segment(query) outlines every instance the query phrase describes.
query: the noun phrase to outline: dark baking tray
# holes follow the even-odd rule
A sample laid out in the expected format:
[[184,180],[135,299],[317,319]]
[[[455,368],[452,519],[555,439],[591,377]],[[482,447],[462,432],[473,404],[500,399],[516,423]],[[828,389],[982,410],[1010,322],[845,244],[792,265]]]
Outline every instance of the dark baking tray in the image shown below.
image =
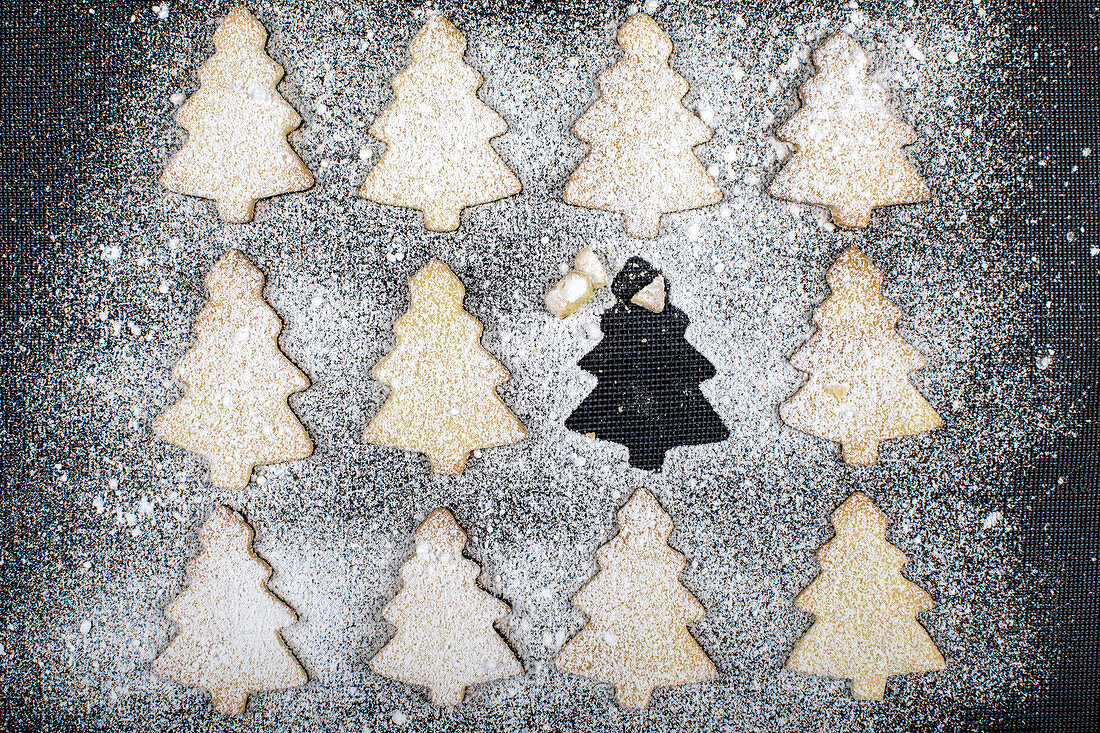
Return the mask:
[[[260,712],[235,723],[213,716],[200,693],[175,710],[140,699],[121,710],[95,698],[106,691],[70,689],[58,661],[70,653],[58,621],[78,619],[76,568],[87,562],[124,579],[135,569],[146,578],[150,559],[161,558],[156,606],[178,593],[197,522],[187,521],[175,546],[143,550],[143,563],[128,564],[125,545],[88,517],[88,491],[58,484],[58,465],[74,475],[90,468],[92,455],[118,437],[117,428],[103,430],[80,405],[64,404],[72,375],[96,358],[98,334],[89,303],[116,296],[138,308],[143,297],[88,263],[103,234],[82,225],[104,215],[84,208],[96,200],[94,190],[154,174],[160,162],[129,172],[112,163],[112,145],[127,133],[116,102],[141,84],[158,57],[172,53],[173,31],[155,35],[151,3],[6,3],[0,7],[4,36],[0,160],[4,181],[2,325],[5,525],[0,543],[0,642],[3,646],[2,724],[5,730],[172,729],[349,729],[352,711],[367,711],[354,729],[393,728],[378,697],[332,699],[329,707],[303,703],[281,716]],[[1100,235],[1097,117],[1100,21],[1096,7],[1074,1],[987,7],[1005,34],[1002,63],[1013,66],[989,92],[990,104],[1010,100],[998,118],[997,144],[1019,156],[1020,170],[988,174],[1007,178],[996,195],[974,206],[994,218],[1008,248],[1037,263],[1018,359],[1049,351],[1055,356],[1042,392],[1067,417],[1058,430],[1033,440],[1027,459],[1007,470],[1003,499],[1017,522],[1019,569],[1035,574],[1006,605],[1005,618],[1030,619],[1040,660],[1020,669],[1020,684],[1002,700],[968,710],[941,703],[911,717],[896,711],[879,719],[854,707],[849,722],[885,729],[1100,730],[1096,668],[1100,665],[1100,491],[1100,435],[1097,431],[1100,327]],[[465,714],[420,718],[427,729],[532,729],[546,724],[558,729],[781,729],[784,725],[812,727],[792,698],[789,708],[751,720],[725,717],[723,708],[691,708],[689,695],[647,719],[600,712],[584,701],[595,688],[575,688],[574,708],[554,694],[500,711],[472,704]],[[607,64],[611,32],[623,10],[581,2],[441,5],[461,22],[497,17],[509,23],[526,22],[545,31],[595,23],[604,29],[604,55],[585,62],[582,80]],[[676,16],[767,17],[780,26],[833,11],[811,5],[715,2],[658,11],[658,21],[677,27]],[[404,553],[400,540],[413,527],[395,527],[392,565],[377,569],[376,600],[356,610],[355,616],[369,619],[392,588],[389,578]],[[173,317],[187,325],[203,295],[196,278],[211,260],[195,256],[177,287],[190,289]],[[809,530],[804,556],[827,534],[826,512],[841,497],[831,495],[799,521]],[[217,18],[230,4],[170,3],[172,17]],[[590,549],[607,538],[616,501],[605,501],[604,528],[575,539]],[[899,2],[865,10],[874,17],[915,12]],[[832,238],[810,269],[818,274],[838,249]],[[917,12],[951,16],[950,4],[918,3]],[[320,252],[318,267],[346,271],[350,264]],[[328,477],[348,488],[362,475],[351,469]],[[410,7],[399,4],[369,10],[406,19]],[[364,507],[341,500],[331,510],[346,518]],[[476,292],[483,315],[501,293]],[[587,565],[570,571],[573,589],[592,571]],[[376,399],[364,377],[353,398]],[[205,38],[184,40],[197,44],[196,61],[208,54]],[[640,474],[628,474],[621,489],[649,481]],[[421,487],[434,498],[447,497],[448,487]],[[813,575],[812,560],[804,559],[799,584]],[[268,2],[259,11],[271,31],[274,17]],[[171,131],[168,108],[161,105],[159,126]],[[677,522],[687,537],[697,516]],[[305,497],[301,516],[319,517]],[[377,648],[382,639],[373,632],[363,641]],[[704,645],[721,643],[714,634],[703,634]],[[155,654],[167,624],[158,640],[144,638]],[[666,498],[674,516],[685,507]],[[172,79],[192,79],[193,66]],[[540,189],[548,201],[557,182]],[[410,261],[431,250],[412,248]],[[563,113],[574,120],[584,104]],[[726,501],[748,501],[731,490]],[[467,501],[486,501],[465,489]],[[737,694],[757,694],[746,683]],[[157,457],[173,455],[160,445]]]

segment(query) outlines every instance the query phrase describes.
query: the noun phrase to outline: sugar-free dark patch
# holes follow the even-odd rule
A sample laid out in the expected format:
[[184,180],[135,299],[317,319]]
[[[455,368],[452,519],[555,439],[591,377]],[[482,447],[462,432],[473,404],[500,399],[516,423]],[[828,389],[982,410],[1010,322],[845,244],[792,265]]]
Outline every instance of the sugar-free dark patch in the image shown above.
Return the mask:
[[631,303],[630,298],[661,274],[645,261],[632,257],[611,285],[618,301],[601,318],[604,340],[579,362],[579,366],[600,379],[596,387],[564,423],[569,429],[628,446],[630,465],[646,470],[660,470],[669,449],[678,446],[719,442],[729,437],[729,431],[701,392],[699,384],[716,376],[715,367],[684,338],[689,319],[670,303],[658,314]]

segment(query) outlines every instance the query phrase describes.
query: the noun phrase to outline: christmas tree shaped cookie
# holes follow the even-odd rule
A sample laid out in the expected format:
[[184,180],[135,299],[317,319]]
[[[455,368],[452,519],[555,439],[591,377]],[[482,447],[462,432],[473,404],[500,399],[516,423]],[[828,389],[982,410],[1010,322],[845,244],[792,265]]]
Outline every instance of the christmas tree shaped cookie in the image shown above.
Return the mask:
[[724,441],[730,433],[704,397],[699,384],[715,376],[715,368],[684,337],[689,322],[684,313],[665,301],[666,280],[643,259],[631,258],[611,285],[617,301],[600,319],[604,339],[578,363],[581,368],[599,378],[596,386],[564,423],[572,431],[628,446],[630,465],[645,470],[660,470],[667,452],[671,447]]
[[415,35],[410,45],[411,64],[393,78],[394,101],[371,125],[370,134],[388,145],[382,158],[370,172],[359,194],[378,203],[422,210],[427,229],[440,232],[458,229],[461,209],[511,196],[521,191],[521,184],[489,142],[507,131],[507,123],[476,96],[483,78],[463,61],[467,40],[446,18],[436,15]]
[[679,685],[710,680],[718,676],[713,664],[686,627],[705,618],[705,609],[677,579],[686,566],[685,558],[666,543],[674,525],[650,492],[639,488],[619,513],[620,533],[597,552],[600,570],[575,596],[572,603],[589,617],[587,625],[563,647],[557,658],[558,668],[615,686],[619,705],[629,708],[647,707],[652,691],[659,686]]
[[667,34],[647,14],[638,12],[626,21],[616,36],[624,54],[621,60],[597,78],[601,96],[574,126],[575,135],[590,146],[590,152],[569,178],[563,198],[569,204],[622,213],[627,233],[634,237],[657,237],[661,214],[692,209],[719,202],[723,195],[694,154],[693,148],[709,140],[713,132],[680,103],[688,91],[688,83],[667,64],[673,46]]
[[526,429],[498,396],[495,388],[511,378],[509,373],[480,343],[482,324],[462,308],[465,288],[451,270],[439,260],[432,260],[409,280],[411,303],[407,312],[397,320],[394,329],[397,339],[396,347],[374,367],[373,377],[391,387],[390,395],[367,427],[363,438],[369,443],[428,454],[432,471],[441,474],[461,474],[472,450],[516,443],[526,437]]
[[902,576],[900,569],[908,561],[904,554],[885,540],[886,516],[862,493],[854,493],[831,516],[837,535],[816,553],[821,572],[794,601],[799,609],[815,615],[815,622],[793,648],[787,664],[791,669],[815,675],[849,679],[853,697],[863,700],[881,700],[884,695],[887,676],[942,669],[946,663],[927,632],[916,620],[916,614],[932,608],[932,597]]
[[448,510],[441,508],[434,511],[417,529],[415,554],[402,566],[403,587],[383,611],[383,617],[397,628],[396,634],[370,662],[372,671],[391,679],[429,688],[432,702],[440,707],[461,704],[467,686],[522,674],[523,670],[510,649],[494,628],[494,624],[510,612],[507,605],[479,588],[476,582],[480,567],[462,556],[468,538]]
[[241,252],[231,249],[211,268],[205,280],[211,298],[198,314],[194,327],[196,342],[173,367],[173,376],[187,386],[181,399],[157,418],[152,428],[162,439],[204,456],[210,463],[210,482],[224,489],[240,489],[248,484],[256,464],[283,462],[310,456],[313,446],[308,434],[288,405],[288,395],[307,389],[310,380],[281,353],[277,340],[283,324],[262,296],[264,276]]
[[882,273],[855,247],[845,250],[826,275],[832,293],[812,314],[817,330],[791,358],[791,365],[809,374],[806,383],[779,409],[783,422],[801,431],[841,443],[844,460],[851,465],[869,465],[876,461],[878,441],[928,431],[942,424],[938,415],[908,380],[908,373],[926,365],[925,357],[894,330],[902,312],[881,295]]
[[187,564],[188,586],[166,609],[165,615],[179,625],[179,633],[152,664],[153,673],[185,685],[202,687],[209,691],[216,709],[223,714],[242,715],[250,692],[281,689],[303,685],[308,681],[306,672],[283,642],[279,631],[297,621],[295,613],[266,587],[272,572],[270,566],[252,552],[253,531],[241,516],[227,507],[217,507],[203,526],[200,536],[204,551]]
[[200,88],[178,109],[174,120],[189,133],[183,148],[169,161],[160,183],[170,191],[216,200],[220,217],[227,222],[247,222],[252,219],[257,199],[310,188],[314,179],[287,141],[287,135],[299,126],[301,118],[276,89],[284,70],[265,54],[266,30],[246,9],[238,7],[232,11],[214,33],[216,52],[199,70]]
[[929,188],[904,153],[903,147],[917,142],[915,131],[891,112],[887,105],[887,91],[869,78],[867,56],[861,47],[843,32],[831,36],[812,56],[819,72],[799,88],[803,106],[776,133],[778,138],[795,146],[795,151],[770,186],[770,195],[792,202],[827,206],[836,225],[847,228],[862,228],[868,225],[872,208],[925,201],[930,198]]

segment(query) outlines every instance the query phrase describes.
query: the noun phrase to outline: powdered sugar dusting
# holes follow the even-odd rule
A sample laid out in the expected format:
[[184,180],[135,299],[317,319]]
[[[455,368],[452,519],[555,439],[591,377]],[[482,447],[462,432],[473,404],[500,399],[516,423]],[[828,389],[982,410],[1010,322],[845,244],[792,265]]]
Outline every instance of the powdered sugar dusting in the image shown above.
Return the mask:
[[[571,127],[596,97],[595,77],[619,57],[614,35],[628,13],[602,3],[490,14],[463,7],[447,14],[470,42],[466,60],[487,79],[478,94],[510,125],[494,146],[525,187],[518,196],[472,208],[455,234],[427,233],[413,211],[363,202],[356,193],[381,148],[366,129],[393,95],[388,82],[407,62],[408,43],[428,15],[407,5],[259,1],[252,8],[271,33],[267,51],[288,73],[278,90],[306,121],[289,139],[318,179],[314,190],[259,203],[252,225],[223,224],[206,201],[167,193],[156,181],[184,136],[172,121],[171,93],[195,88],[194,68],[209,56],[217,12],[174,5],[169,18],[100,12],[94,17],[123,43],[119,67],[131,71],[98,135],[96,186],[75,192],[51,225],[68,253],[56,264],[58,319],[48,327],[51,361],[22,382],[38,401],[27,417],[34,506],[12,508],[29,530],[10,561],[23,583],[0,632],[13,684],[46,715],[120,730],[219,723],[206,695],[151,676],[148,663],[167,645],[172,626],[162,611],[181,590],[203,518],[221,501],[242,510],[257,530],[256,552],[275,568],[269,587],[300,614],[284,635],[315,681],[295,689],[255,694],[245,729],[358,730],[390,726],[399,711],[405,730],[542,727],[610,731],[634,724],[682,729],[733,719],[749,729],[962,726],[974,710],[996,722],[1014,718],[1042,680],[1045,659],[1035,640],[1047,621],[1034,601],[1053,592],[1044,570],[1021,558],[1020,523],[1034,498],[1013,489],[1023,468],[1051,435],[1074,428],[1076,414],[1056,396],[1068,377],[1064,358],[1036,367],[1051,344],[1033,343],[1027,329],[1042,266],[1006,233],[1002,207],[1023,163],[1004,144],[1019,100],[1009,80],[1027,59],[1011,50],[1004,10],[950,3],[879,12],[824,3],[796,7],[661,5],[652,14],[674,43],[670,66],[689,81],[688,110],[711,110],[713,138],[695,150],[726,196],[714,207],[668,216],[660,237],[642,242],[625,237],[617,215],[564,205],[561,187],[587,152]],[[673,449],[658,475],[630,469],[623,448],[572,434],[561,425],[594,383],[575,364],[593,345],[588,328],[612,302],[606,289],[568,320],[556,319],[541,303],[562,262],[587,245],[608,253],[612,272],[635,254],[655,264],[669,282],[670,303],[691,319],[687,337],[719,369],[703,390],[732,432],[725,443]],[[230,248],[240,248],[267,276],[266,297],[285,322],[279,345],[313,382],[291,402],[317,446],[310,459],[264,467],[242,491],[210,488],[203,459],[153,439],[151,420],[179,395],[169,370],[192,342],[191,324],[205,299],[202,274]],[[646,711],[626,714],[614,706],[610,689],[557,670],[555,652],[584,622],[569,599],[595,571],[594,550],[615,534],[615,510],[641,485],[651,490],[674,520],[671,544],[689,559],[680,579],[708,612],[692,631],[719,671],[715,682],[656,691]],[[467,287],[466,308],[485,324],[483,343],[512,374],[499,393],[530,431],[516,446],[482,451],[461,476],[432,476],[420,456],[365,445],[361,433],[387,394],[369,371],[394,346],[393,323],[408,308],[407,280],[434,256],[446,262]],[[903,311],[898,333],[930,360],[912,381],[944,419],[943,429],[884,443],[873,467],[845,467],[834,444],[782,427],[777,410],[803,379],[787,359],[812,331],[811,310],[827,296],[825,273],[840,252],[854,243],[884,272],[884,296]],[[911,559],[904,572],[936,601],[920,619],[947,660],[945,670],[896,678],[882,703],[854,704],[842,684],[787,670],[785,658],[811,621],[792,602],[818,571],[812,554],[832,534],[827,517],[856,488],[865,493],[893,520],[886,537]],[[840,28],[865,48],[875,80],[889,89],[891,110],[918,132],[907,154],[928,180],[933,200],[885,212],[860,232],[835,231],[819,209],[772,200],[765,191],[780,167],[775,131],[796,109],[811,50]],[[525,675],[471,687],[465,704],[440,712],[419,690],[374,675],[365,664],[389,636],[380,609],[392,597],[418,521],[446,505],[469,534],[482,585],[513,607],[501,631],[525,666]],[[922,63],[904,45],[908,36],[927,57]]]

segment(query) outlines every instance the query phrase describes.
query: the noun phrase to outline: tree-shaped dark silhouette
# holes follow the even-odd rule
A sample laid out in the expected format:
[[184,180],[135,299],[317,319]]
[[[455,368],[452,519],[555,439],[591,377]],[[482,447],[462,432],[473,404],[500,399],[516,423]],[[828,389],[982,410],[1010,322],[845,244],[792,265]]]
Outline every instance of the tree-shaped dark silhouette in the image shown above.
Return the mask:
[[564,423],[570,430],[627,446],[630,465],[645,470],[659,470],[670,447],[701,444],[725,440],[730,433],[702,394],[699,385],[717,374],[712,364],[684,339],[688,321],[686,315],[669,303],[658,313],[631,302],[631,298],[660,275],[648,262],[636,257],[630,259],[611,285],[617,302],[601,317],[603,339],[578,365],[599,379],[597,386]]

